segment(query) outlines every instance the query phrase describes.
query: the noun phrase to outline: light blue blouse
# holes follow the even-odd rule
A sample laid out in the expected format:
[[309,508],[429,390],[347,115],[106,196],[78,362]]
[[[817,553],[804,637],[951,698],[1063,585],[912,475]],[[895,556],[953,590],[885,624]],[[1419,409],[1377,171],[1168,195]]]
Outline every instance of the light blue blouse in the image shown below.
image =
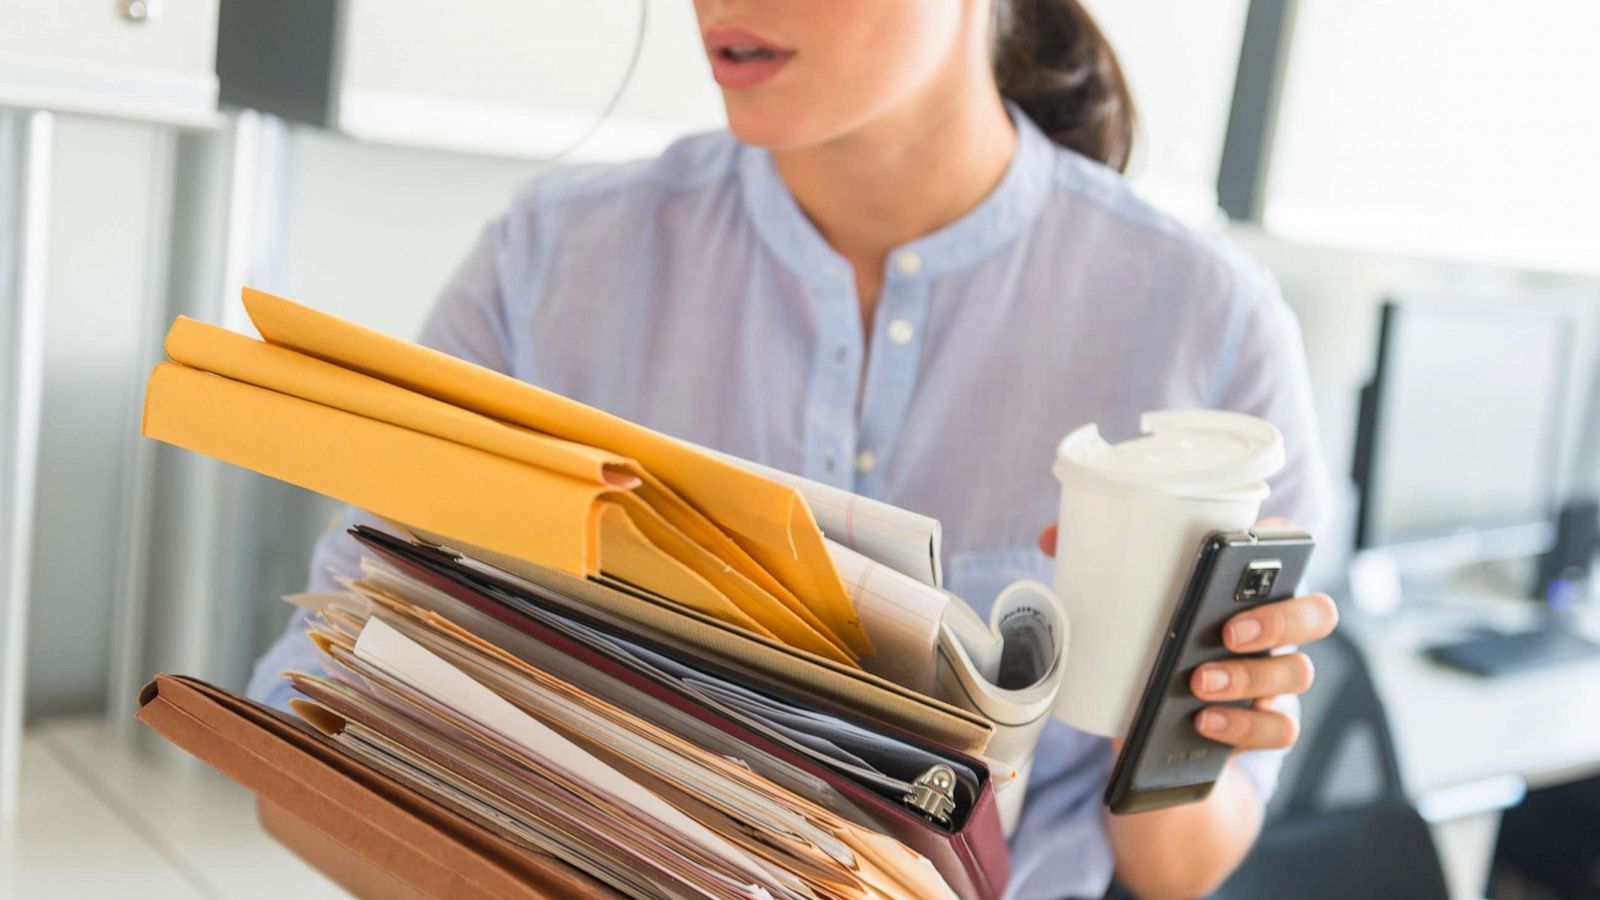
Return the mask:
[[[655,160],[617,166],[578,167],[540,175],[491,223],[437,302],[421,341],[668,433],[932,515],[944,523],[947,585],[985,615],[999,588],[1020,577],[1051,581],[1051,561],[1034,546],[1037,533],[1054,518],[1058,489],[1050,471],[1056,444],[1071,428],[1093,421],[1112,439],[1131,437],[1144,410],[1204,406],[1246,411],[1273,421],[1285,435],[1288,461],[1264,510],[1313,528],[1322,521],[1328,497],[1298,326],[1268,272],[1219,240],[1192,233],[1137,199],[1116,173],[1052,143],[1016,109],[1019,144],[1001,184],[963,219],[897,249],[889,256],[873,327],[863,333],[851,267],[821,237],[787,190],[768,153],[718,133],[684,139]],[[1101,896],[1113,872],[1101,801],[1111,762],[1108,743],[1052,721],[1041,743],[1014,849],[1013,897]],[[317,664],[298,618],[257,666],[250,695],[282,707],[292,694],[276,673]],[[320,539],[312,567],[312,589],[330,587],[330,573],[355,571],[354,543],[337,529]],[[1239,758],[1265,795],[1275,784],[1279,755],[1257,752]]]

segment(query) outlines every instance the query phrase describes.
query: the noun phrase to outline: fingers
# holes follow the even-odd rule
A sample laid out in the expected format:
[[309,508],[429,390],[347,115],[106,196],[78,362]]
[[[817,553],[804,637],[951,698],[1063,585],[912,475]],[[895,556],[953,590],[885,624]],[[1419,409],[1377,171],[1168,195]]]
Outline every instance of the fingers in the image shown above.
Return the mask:
[[1308,690],[1314,681],[1314,667],[1306,654],[1294,653],[1281,656],[1231,660],[1209,663],[1198,667],[1191,677],[1191,688],[1197,697],[1210,701],[1224,701],[1270,697],[1282,694],[1300,694]]
[[1048,555],[1054,557],[1056,553],[1058,534],[1058,523],[1053,523],[1042,530],[1038,538],[1038,544],[1041,550]]
[[1328,636],[1338,624],[1338,609],[1328,595],[1319,593],[1272,603],[1263,604],[1233,617],[1224,628],[1224,643],[1233,653],[1251,653],[1283,646],[1310,643]]
[[1296,719],[1270,708],[1269,703],[1259,702],[1250,708],[1222,707],[1206,707],[1196,717],[1196,728],[1205,736],[1242,750],[1257,749],[1283,749],[1292,746],[1298,737],[1299,727]]
[[1290,520],[1286,518],[1275,516],[1271,516],[1260,519],[1256,524],[1254,528],[1261,529],[1289,529],[1295,527],[1294,523]]

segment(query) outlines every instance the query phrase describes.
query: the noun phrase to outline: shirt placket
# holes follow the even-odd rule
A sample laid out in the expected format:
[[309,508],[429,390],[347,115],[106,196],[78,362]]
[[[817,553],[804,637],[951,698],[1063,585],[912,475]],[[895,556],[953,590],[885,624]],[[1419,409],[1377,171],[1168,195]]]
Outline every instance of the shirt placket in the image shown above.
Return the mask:
[[860,388],[863,342],[852,277],[846,268],[811,290],[817,306],[817,341],[806,401],[804,471],[806,477],[846,489],[852,487],[857,431],[854,413],[856,397]]
[[922,351],[931,287],[923,258],[916,250],[902,249],[890,255],[883,290],[874,315],[861,409],[857,430],[858,440],[853,461],[853,491],[867,496],[882,497],[888,472],[893,465],[894,448],[914,394]]

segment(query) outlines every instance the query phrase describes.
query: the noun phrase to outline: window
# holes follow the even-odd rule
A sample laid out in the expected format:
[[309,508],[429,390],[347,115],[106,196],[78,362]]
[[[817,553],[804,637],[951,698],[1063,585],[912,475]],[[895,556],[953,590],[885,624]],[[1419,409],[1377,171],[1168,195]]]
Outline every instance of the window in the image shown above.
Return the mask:
[[1234,85],[1247,5],[1246,0],[1207,0],[1203,2],[1173,2],[1169,0],[1086,0],[1085,5],[1116,51],[1133,95],[1140,119],[1134,157],[1129,173],[1137,191],[1155,204],[1195,225],[1217,221],[1215,185]]
[[1300,0],[1275,136],[1264,214],[1267,229],[1297,240],[1536,267],[1600,272],[1600,55],[1592,50],[1600,29],[1600,4],[1558,0],[1507,4],[1478,0],[1353,3],[1336,0]]

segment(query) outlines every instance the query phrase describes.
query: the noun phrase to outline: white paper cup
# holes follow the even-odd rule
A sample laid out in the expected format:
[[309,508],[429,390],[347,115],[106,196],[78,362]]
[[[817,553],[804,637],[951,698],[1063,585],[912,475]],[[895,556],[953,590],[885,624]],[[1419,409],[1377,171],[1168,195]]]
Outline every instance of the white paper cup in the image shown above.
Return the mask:
[[1053,712],[1059,718],[1082,731],[1113,738],[1126,735],[1173,611],[1205,534],[1214,530],[1245,530],[1253,525],[1268,491],[1266,480],[1284,464],[1281,434],[1269,423],[1244,414],[1211,410],[1175,410],[1146,413],[1141,419],[1142,437],[1114,445],[1103,440],[1093,424],[1075,430],[1061,442],[1054,471],[1062,486],[1054,588],[1071,623],[1062,684]]

